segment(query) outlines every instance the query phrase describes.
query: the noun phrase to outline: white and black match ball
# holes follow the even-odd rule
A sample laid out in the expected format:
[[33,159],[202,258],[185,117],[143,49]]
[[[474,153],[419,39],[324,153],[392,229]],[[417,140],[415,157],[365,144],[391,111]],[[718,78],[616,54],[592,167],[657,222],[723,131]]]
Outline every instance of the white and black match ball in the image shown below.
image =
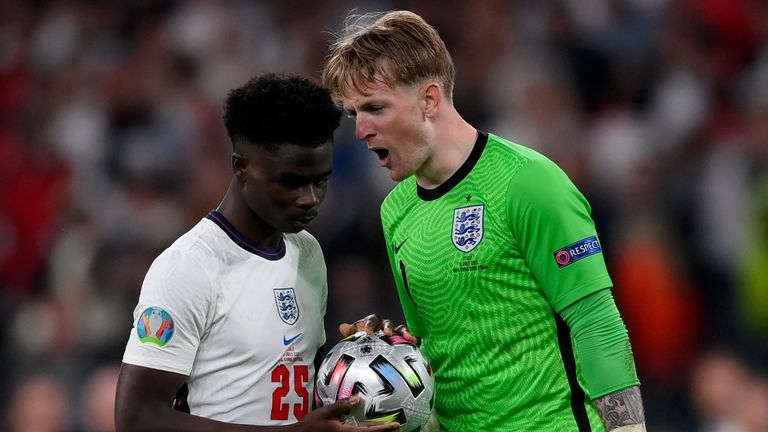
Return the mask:
[[362,331],[341,341],[328,352],[318,370],[315,388],[315,399],[318,407],[358,394],[361,400],[344,419],[345,423],[362,424],[397,422],[401,424],[401,432],[419,432],[429,419],[432,411],[434,392],[434,380],[430,366],[418,348],[399,335],[388,337],[381,334],[367,335]]

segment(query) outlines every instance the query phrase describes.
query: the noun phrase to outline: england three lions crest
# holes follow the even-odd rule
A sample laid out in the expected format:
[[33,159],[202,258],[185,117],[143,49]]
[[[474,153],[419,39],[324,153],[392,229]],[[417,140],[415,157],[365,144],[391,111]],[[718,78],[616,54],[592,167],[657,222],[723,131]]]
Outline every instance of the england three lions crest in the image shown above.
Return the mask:
[[452,233],[452,241],[455,247],[463,252],[469,252],[478,246],[483,237],[484,231],[483,227],[484,205],[477,205],[468,207],[458,208],[454,210],[453,226]]
[[293,288],[279,288],[273,290],[277,307],[278,315],[280,316],[281,320],[290,325],[295,324],[299,316],[298,302],[296,300],[295,293]]

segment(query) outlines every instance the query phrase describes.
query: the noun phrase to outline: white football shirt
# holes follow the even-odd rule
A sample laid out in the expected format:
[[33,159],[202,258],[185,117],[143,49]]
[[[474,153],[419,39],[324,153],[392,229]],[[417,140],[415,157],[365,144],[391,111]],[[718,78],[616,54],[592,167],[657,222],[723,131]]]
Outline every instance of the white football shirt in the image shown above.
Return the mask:
[[257,425],[291,424],[299,420],[310,410],[315,376],[313,361],[318,350],[325,342],[323,320],[326,309],[327,293],[326,268],[320,246],[313,236],[305,231],[285,235],[277,251],[259,251],[219,213],[213,211],[156,258],[145,277],[137,307],[134,311],[134,323],[123,359],[125,363],[187,375],[187,401],[191,414],[227,422]]

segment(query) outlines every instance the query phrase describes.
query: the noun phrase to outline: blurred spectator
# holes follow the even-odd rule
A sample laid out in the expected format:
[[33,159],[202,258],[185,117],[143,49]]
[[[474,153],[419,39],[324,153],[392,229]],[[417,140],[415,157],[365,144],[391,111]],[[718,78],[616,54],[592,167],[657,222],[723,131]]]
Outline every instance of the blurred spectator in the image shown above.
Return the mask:
[[81,411],[80,414],[80,420],[82,427],[82,432],[115,432],[114,417],[115,398],[119,371],[119,366],[116,364],[108,364],[100,367],[91,373],[86,384],[80,400]]
[[741,309],[747,332],[749,344],[755,346],[754,353],[759,355],[768,365],[768,307],[764,306],[768,304],[768,177],[755,189],[754,208],[751,220],[748,246],[745,253],[742,266],[742,276],[740,290]]
[[65,432],[72,431],[71,424],[71,411],[72,407],[69,401],[69,396],[63,386],[53,377],[41,373],[24,380],[14,392],[7,412],[8,426],[9,432]]
[[8,152],[11,157],[3,162],[4,169],[0,175],[0,228],[3,238],[0,248],[0,286],[4,287],[4,296],[15,305],[44,288],[44,281],[41,277],[51,242],[66,204],[68,193],[68,170],[50,146],[36,133],[29,132],[15,137],[10,137],[2,143],[12,148]]
[[752,432],[761,432],[768,431],[768,392],[768,379],[764,376],[759,376],[752,379],[747,385],[744,404],[738,409],[738,416],[742,423],[745,431]]
[[695,408],[700,417],[699,431],[704,432],[763,432],[768,430],[768,383],[764,378],[759,378],[734,352],[727,350],[715,350],[706,353],[699,358],[692,375],[692,396]]
[[745,73],[739,92],[745,116],[745,154],[749,192],[749,212],[746,217],[745,230],[746,240],[741,254],[740,279],[739,291],[741,312],[742,312],[748,340],[747,344],[764,364],[768,364],[768,305],[768,274],[768,2],[759,2],[755,5],[753,17],[762,44],[754,63]]

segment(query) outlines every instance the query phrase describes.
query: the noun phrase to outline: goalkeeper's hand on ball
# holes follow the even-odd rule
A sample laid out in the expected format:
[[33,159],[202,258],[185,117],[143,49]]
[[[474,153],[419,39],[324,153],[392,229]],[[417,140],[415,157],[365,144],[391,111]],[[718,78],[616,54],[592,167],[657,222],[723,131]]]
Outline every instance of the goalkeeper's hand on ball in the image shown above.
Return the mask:
[[370,334],[381,332],[385,336],[392,338],[403,338],[405,343],[409,343],[417,346],[420,345],[420,340],[410,333],[404,324],[396,326],[390,319],[381,319],[377,314],[371,314],[364,318],[358,320],[351,324],[347,323],[343,323],[339,326],[339,330],[343,338],[351,336],[359,332],[363,332]]

